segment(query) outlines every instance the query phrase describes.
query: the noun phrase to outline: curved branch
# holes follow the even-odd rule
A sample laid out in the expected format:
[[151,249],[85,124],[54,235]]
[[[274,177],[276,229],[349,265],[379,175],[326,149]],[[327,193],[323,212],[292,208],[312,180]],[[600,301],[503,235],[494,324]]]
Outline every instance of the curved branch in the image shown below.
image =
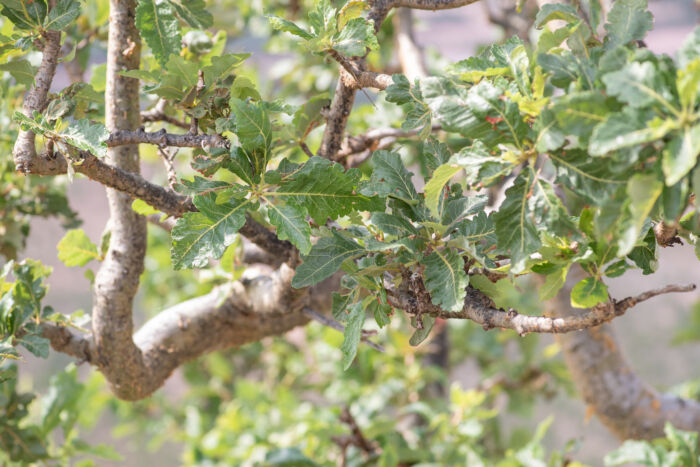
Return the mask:
[[[700,431],[700,405],[697,401],[684,399],[668,394],[659,393],[643,381],[627,363],[616,341],[611,325],[605,325],[575,333],[556,335],[573,380],[585,401],[605,426],[609,428],[619,439],[651,439],[664,436],[664,424],[670,421],[676,428],[693,431]],[[556,300],[551,301],[552,313],[563,319],[568,319],[580,312],[569,307],[568,296],[574,283],[571,279],[558,295]]]
[[[31,118],[34,111],[42,111],[46,103],[47,96],[57,67],[61,35],[60,31],[46,31],[41,64],[34,78],[34,84],[25,96],[22,111],[24,115]],[[20,129],[13,149],[13,153],[16,170],[22,173],[29,173],[37,156],[35,146],[35,134],[30,131]]]
[[158,122],[162,121],[187,130],[190,130],[190,125],[185,122],[168,115],[166,111],[167,100],[161,98],[152,109],[141,112],[141,122]]

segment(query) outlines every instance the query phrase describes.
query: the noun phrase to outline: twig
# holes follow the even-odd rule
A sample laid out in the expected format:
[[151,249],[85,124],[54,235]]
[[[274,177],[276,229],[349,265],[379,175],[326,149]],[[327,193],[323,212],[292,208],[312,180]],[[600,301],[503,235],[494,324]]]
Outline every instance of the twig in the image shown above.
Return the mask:
[[190,125],[182,121],[168,115],[167,115],[165,111],[167,103],[166,99],[159,99],[155,106],[149,110],[141,112],[141,122],[155,122],[162,121],[184,129],[190,129]]
[[112,133],[106,143],[107,147],[113,147],[132,144],[138,144],[142,143],[158,145],[162,147],[190,147],[207,149],[208,148],[225,148],[229,147],[229,141],[221,135],[170,134],[165,129],[155,132],[147,132],[143,127],[134,131],[119,130]]
[[162,159],[165,166],[170,187],[174,189],[177,182],[177,176],[174,165],[173,161],[178,152],[177,148],[173,148],[172,152],[169,154],[163,147],[159,146],[158,148],[158,152]]
[[506,310],[496,308],[491,299],[482,292],[469,286],[462,310],[457,312],[448,312],[432,304],[430,295],[425,288],[421,275],[405,271],[401,291],[388,290],[389,301],[394,306],[416,316],[427,314],[445,319],[469,319],[483,326],[485,330],[498,328],[515,330],[521,336],[531,333],[564,333],[581,330],[598,326],[624,314],[628,310],[641,302],[662,294],[693,291],[697,287],[693,284],[684,286],[672,285],[659,289],[649,291],[634,297],[629,297],[619,301],[615,300],[601,304],[577,315],[557,318],[524,315],[512,309]]
[[[341,323],[318,312],[305,306],[303,309],[304,314],[310,318],[317,321],[322,324],[343,333],[345,331],[345,327]],[[381,352],[385,352],[384,347],[369,340],[364,330],[360,340],[369,346]]]

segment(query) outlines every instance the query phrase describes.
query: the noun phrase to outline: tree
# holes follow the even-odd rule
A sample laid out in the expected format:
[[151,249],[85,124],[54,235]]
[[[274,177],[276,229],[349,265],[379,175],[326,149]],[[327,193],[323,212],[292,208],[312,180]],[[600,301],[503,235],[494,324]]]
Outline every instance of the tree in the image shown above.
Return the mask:
[[[663,294],[694,290],[695,285],[673,285],[622,299],[610,297],[605,281],[638,267],[647,275],[655,271],[657,249],[685,241],[696,246],[700,228],[697,205],[699,134],[700,31],[687,38],[676,61],[645,49],[642,42],[653,23],[645,1],[617,0],[605,14],[597,1],[541,6],[533,20],[540,37],[533,45],[514,37],[444,69],[427,71],[411,33],[411,9],[437,10],[466,6],[474,0],[385,0],[268,5],[267,23],[278,46],[300,51],[297,67],[338,71],[334,94],[290,79],[264,93],[246,63],[250,53],[225,53],[226,34],[210,32],[220,2],[135,0],[81,3],[76,0],[2,0],[4,23],[0,45],[4,118],[12,122],[13,168],[4,173],[5,197],[2,206],[2,253],[7,259],[0,278],[0,356],[13,359],[19,346],[42,358],[52,349],[95,367],[118,399],[136,401],[152,396],[173,372],[187,362],[284,333],[313,321],[343,331],[341,373],[330,379],[348,384],[375,381],[361,372],[374,362],[397,362],[390,341],[418,346],[446,321],[470,321],[456,330],[491,342],[481,349],[481,366],[501,371],[476,390],[438,394],[433,404],[417,404],[431,378],[415,381],[398,369],[381,384],[411,388],[414,440],[390,424],[381,429],[379,408],[358,422],[350,409],[318,409],[321,418],[336,414],[348,429],[330,433],[328,417],[316,425],[315,444],[307,441],[303,452],[276,441],[254,419],[264,414],[234,399],[252,400],[244,383],[224,395],[204,389],[214,379],[252,370],[242,362],[186,370],[215,404],[198,414],[170,411],[170,421],[188,421],[186,461],[238,463],[261,456],[243,441],[214,440],[236,431],[217,418],[235,405],[237,430],[262,430],[267,464],[312,465],[313,461],[405,465],[425,462],[530,464],[546,457],[540,444],[547,423],[525,442],[499,440],[500,426],[489,409],[498,391],[531,399],[543,392],[537,378],[544,374],[554,390],[565,379],[554,362],[527,365],[508,372],[496,351],[503,340],[541,333],[556,333],[573,381],[598,418],[621,440],[667,438],[666,445],[631,441],[605,459],[611,465],[643,459],[651,465],[697,463],[700,403],[654,391],[632,372],[618,350],[608,324],[638,303]],[[31,397],[16,390],[16,366],[0,366],[4,394],[0,438],[6,463],[114,454],[107,447],[91,447],[77,438],[77,423],[97,397],[96,384],[79,382],[74,365],[56,376],[42,401],[39,423],[27,421]],[[28,216],[59,215],[71,230],[57,243],[59,257],[68,267],[100,262],[91,280],[94,297],[88,332],[83,315],[58,313],[43,303],[49,269],[33,260],[13,261],[25,243]],[[59,187],[50,179],[80,175],[106,186],[111,220],[98,246],[80,228]],[[157,313],[135,332],[132,316],[140,283],[153,303],[160,304],[156,284],[172,284],[166,295],[184,300]],[[166,166],[167,186],[140,176],[140,153],[155,148]],[[259,407],[282,409],[284,398],[303,408],[298,394],[283,387]],[[169,231],[170,262],[144,275],[145,254],[161,255]],[[543,314],[520,293],[522,284],[537,284],[537,299],[552,306]],[[257,363],[269,353],[288,363],[295,357],[269,347],[244,350]],[[89,84],[83,76],[99,43],[106,43],[107,63],[94,66]],[[403,73],[385,74],[394,37]],[[74,82],[62,90],[51,86],[60,62]],[[368,315],[389,342],[378,346],[373,331],[363,331]],[[233,2],[244,21],[262,21],[259,13]],[[143,413],[122,404],[118,410],[148,425]],[[368,114],[380,115],[387,128],[368,128]],[[60,425],[67,443],[58,447],[51,433]],[[551,465],[566,465],[568,453],[551,454]],[[354,102],[359,90],[373,103],[362,107]],[[240,276],[253,263],[266,273]],[[313,328],[306,340],[320,339],[324,329]],[[197,283],[196,291],[177,290],[182,283]],[[287,369],[278,362],[270,365],[279,374]],[[41,51],[38,67],[29,59]],[[180,148],[192,148],[177,161]]]

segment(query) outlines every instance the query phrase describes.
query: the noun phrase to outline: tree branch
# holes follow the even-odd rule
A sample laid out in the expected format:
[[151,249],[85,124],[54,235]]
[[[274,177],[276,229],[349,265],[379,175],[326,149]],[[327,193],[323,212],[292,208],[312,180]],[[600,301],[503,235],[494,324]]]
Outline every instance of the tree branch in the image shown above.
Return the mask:
[[[306,307],[303,310],[304,314],[310,318],[326,326],[336,330],[342,333],[345,331],[345,327],[339,322],[320,313],[310,308]],[[360,340],[377,351],[385,352],[385,349],[380,345],[375,343],[368,338],[368,336],[363,334],[360,338]]]
[[201,148],[205,149],[214,147],[219,148],[228,148],[230,143],[227,139],[219,135],[170,134],[165,129],[155,132],[146,132],[142,127],[137,130],[131,131],[119,130],[112,132],[105,144],[109,147],[115,147],[124,145],[139,144],[144,143],[158,145],[162,147],[186,147]]
[[[664,424],[670,421],[676,428],[691,431],[700,431],[700,403],[694,400],[683,399],[670,394],[659,393],[643,381],[627,363],[615,338],[611,325],[604,325],[574,333],[556,335],[572,378],[585,402],[593,410],[602,423],[620,439],[652,439],[664,436]],[[554,301],[549,302],[552,314],[563,320],[575,315],[579,312],[570,307],[568,298],[576,277],[571,278]]]
[[167,101],[164,99],[159,99],[155,106],[152,109],[141,112],[141,122],[158,122],[162,121],[171,124],[180,128],[188,130],[190,129],[190,125],[182,121],[168,115],[167,116],[166,109]]
[[624,314],[627,310],[641,302],[662,294],[691,291],[696,289],[695,285],[682,286],[672,285],[618,301],[613,299],[609,302],[601,304],[580,314],[564,317],[555,318],[544,316],[531,316],[521,314],[514,310],[505,310],[496,308],[491,299],[482,292],[469,286],[462,311],[448,312],[432,304],[429,294],[425,288],[420,274],[407,271],[403,275],[405,284],[401,284],[404,290],[400,292],[392,291],[390,298],[393,305],[404,310],[409,314],[418,315],[427,314],[446,319],[469,319],[483,326],[485,330],[496,328],[515,330],[521,336],[531,333],[568,333],[598,326]]
[[[43,51],[42,61],[34,78],[34,84],[25,96],[22,111],[24,115],[31,118],[34,111],[41,112],[46,104],[47,96],[57,67],[61,35],[60,31],[46,31]],[[13,153],[16,170],[22,173],[29,173],[37,154],[35,147],[35,135],[32,131],[20,130],[13,149]]]

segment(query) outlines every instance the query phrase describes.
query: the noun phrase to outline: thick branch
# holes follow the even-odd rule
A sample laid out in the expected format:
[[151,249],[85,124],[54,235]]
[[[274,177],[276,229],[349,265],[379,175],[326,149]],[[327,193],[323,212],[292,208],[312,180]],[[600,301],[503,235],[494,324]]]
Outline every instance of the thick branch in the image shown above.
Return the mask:
[[[557,335],[557,340],[561,347],[572,378],[583,399],[603,423],[621,440],[633,438],[642,439],[651,439],[664,436],[664,424],[670,421],[676,428],[692,431],[700,431],[700,405],[697,401],[684,399],[668,394],[661,394],[644,382],[627,363],[616,341],[611,325],[605,325],[575,333]],[[563,319],[568,319],[580,312],[569,307],[569,295],[576,278],[572,277],[555,300],[551,302],[552,313]]]
[[229,141],[225,138],[219,135],[170,134],[165,129],[155,132],[146,132],[141,128],[135,131],[128,131],[120,130],[112,132],[106,143],[108,147],[113,147],[144,143],[157,145],[165,147],[184,147],[203,148],[205,149],[214,147],[225,148],[229,147]]
[[[139,393],[140,385],[137,381],[146,381],[150,376],[150,370],[144,364],[142,354],[132,339],[133,331],[132,309],[134,297],[138,289],[140,275],[143,271],[146,246],[146,219],[131,209],[133,198],[122,191],[107,189],[111,231],[109,249],[96,275],[94,287],[93,312],[94,362],[106,378],[114,393],[121,397],[130,398]],[[111,133],[137,130],[140,124],[139,103],[139,80],[120,75],[121,71],[139,69],[141,49],[139,33],[134,24],[135,0],[110,0],[110,10],[105,97],[105,125]],[[139,172],[139,146],[134,144],[108,148],[106,160],[113,167],[135,174]]]
[[[47,96],[56,70],[60,48],[60,41],[61,33],[57,31],[46,31],[42,61],[34,79],[34,84],[25,96],[22,111],[26,116],[31,117],[34,111],[42,111],[46,103]],[[35,135],[32,131],[20,130],[13,149],[14,162],[18,171],[24,173],[28,173],[36,156],[35,141]]]
[[396,39],[397,51],[403,74],[408,78],[409,82],[413,83],[417,79],[426,77],[427,73],[424,61],[423,53],[414,40],[412,9],[402,8],[395,14]]

